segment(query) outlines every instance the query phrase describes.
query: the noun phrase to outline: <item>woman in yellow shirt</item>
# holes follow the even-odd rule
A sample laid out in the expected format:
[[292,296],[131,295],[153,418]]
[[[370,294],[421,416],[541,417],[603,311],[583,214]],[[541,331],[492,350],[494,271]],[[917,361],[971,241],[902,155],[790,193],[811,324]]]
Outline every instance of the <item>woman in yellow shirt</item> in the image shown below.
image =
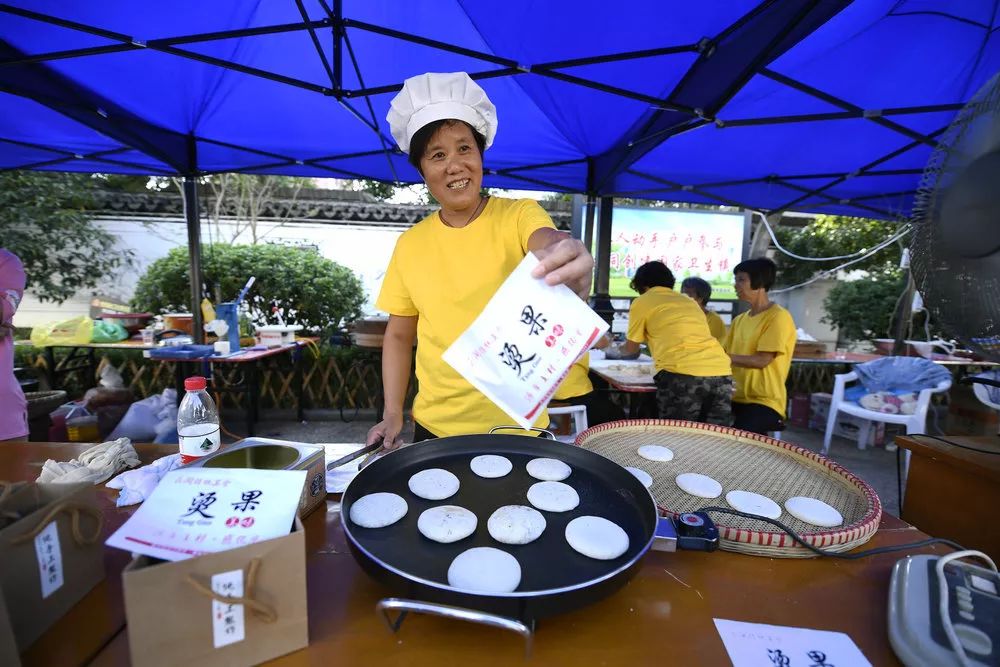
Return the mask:
[[699,277],[690,277],[681,282],[681,292],[694,300],[700,306],[706,317],[711,334],[721,343],[726,337],[726,325],[718,314],[706,307],[712,292],[711,284]]
[[[403,423],[403,404],[410,374],[413,345],[417,340],[416,371],[419,389],[414,401],[415,441],[436,437],[487,432],[491,427],[510,423],[511,419],[442,359],[442,354],[478,316],[494,293],[530,250],[542,261],[533,274],[550,285],[566,284],[584,299],[589,295],[594,260],[581,242],[558,230],[535,200],[516,200],[482,196],[483,153],[492,143],[497,127],[496,110],[481,87],[465,73],[427,74],[409,78],[392,102],[387,118],[393,135],[442,208],[403,233],[397,242],[376,305],[390,315],[383,343],[384,419],[368,432],[368,445],[382,440],[386,448],[398,447]],[[549,417],[543,410],[536,425],[547,426]]]
[[629,314],[629,325],[625,343],[619,349],[626,355],[638,352],[640,343],[647,341],[657,372],[654,377],[659,417],[729,425],[733,387],[729,360],[719,342],[711,335],[706,318],[697,303],[674,290],[675,278],[663,262],[653,261],[640,266],[633,277],[631,287],[641,295],[633,301]]
[[796,340],[796,329],[793,319],[787,310],[769,300],[768,291],[774,282],[777,268],[771,260],[764,258],[745,260],[734,268],[735,288],[738,298],[750,304],[750,310],[739,315],[733,320],[723,345],[731,358],[736,389],[733,399],[734,427],[760,434],[783,430],[787,399],[786,384]]

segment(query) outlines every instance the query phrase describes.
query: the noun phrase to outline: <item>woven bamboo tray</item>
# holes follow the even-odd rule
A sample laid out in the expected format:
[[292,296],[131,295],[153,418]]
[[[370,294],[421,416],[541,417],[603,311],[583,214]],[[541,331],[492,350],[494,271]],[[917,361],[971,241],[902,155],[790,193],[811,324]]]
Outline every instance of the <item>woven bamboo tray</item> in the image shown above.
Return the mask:
[[[731,428],[676,420],[625,420],[589,428],[577,437],[576,444],[601,454],[624,466],[632,466],[649,472],[654,481],[650,490],[661,512],[672,516],[710,506],[729,507],[724,495],[730,490],[745,490],[768,496],[782,507],[781,521],[814,546],[837,552],[847,551],[867,542],[876,533],[883,507],[876,493],[868,484],[828,458],[789,443]],[[791,537],[767,522],[714,512],[712,516],[720,532],[720,547],[726,550],[770,557],[811,557],[815,554],[794,542]],[[818,528],[792,517],[784,508],[784,502],[792,496],[806,496],[818,499],[836,508],[844,518],[844,524],[834,528]],[[720,482],[724,491],[718,499],[706,499],[692,496],[681,490],[674,481],[677,475],[688,472],[705,474]],[[650,461],[639,456],[636,449],[645,444],[663,445],[674,451],[674,460],[665,463]]]

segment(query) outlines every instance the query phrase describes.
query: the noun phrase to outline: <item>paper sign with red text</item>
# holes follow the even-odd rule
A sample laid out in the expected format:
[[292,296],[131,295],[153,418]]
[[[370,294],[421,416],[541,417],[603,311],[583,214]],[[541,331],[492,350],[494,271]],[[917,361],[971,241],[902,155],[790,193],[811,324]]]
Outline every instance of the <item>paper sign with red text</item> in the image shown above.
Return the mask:
[[597,341],[609,325],[565,285],[550,286],[529,274],[540,261],[530,252],[501,286],[475,321],[443,354],[444,360],[520,425],[527,430],[544,410],[554,392],[572,364]]

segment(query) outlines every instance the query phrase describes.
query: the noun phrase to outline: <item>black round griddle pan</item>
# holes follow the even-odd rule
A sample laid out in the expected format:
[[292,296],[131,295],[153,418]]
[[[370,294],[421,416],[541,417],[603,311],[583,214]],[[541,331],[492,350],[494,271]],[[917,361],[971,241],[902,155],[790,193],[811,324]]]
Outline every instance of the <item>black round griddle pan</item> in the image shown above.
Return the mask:
[[[414,444],[389,453],[360,471],[342,495],[343,526],[353,555],[365,571],[402,597],[483,611],[532,623],[535,619],[579,608],[609,595],[627,582],[652,543],[657,521],[656,505],[647,489],[628,471],[605,457],[580,447],[534,437],[495,434],[448,437]],[[529,505],[525,493],[537,481],[526,473],[526,463],[536,457],[557,458],[572,467],[572,474],[563,482],[572,486],[580,496],[580,506],[566,513],[542,512],[546,519],[546,529],[538,539],[528,545],[508,545],[497,542],[488,534],[487,521],[496,508],[511,504]],[[516,557],[523,571],[520,587],[510,594],[477,594],[448,587],[447,570],[453,559],[468,548],[486,546],[502,549]],[[595,515],[614,521],[628,533],[630,545],[624,556],[608,561],[591,559],[572,550],[563,536],[568,521],[583,515]],[[438,505],[460,505],[477,514],[478,524],[474,534],[453,544],[440,544],[426,538],[417,530],[417,520],[422,511]],[[393,492],[405,498],[409,512],[396,524],[378,529],[363,528],[350,522],[350,506],[359,498],[373,492]],[[408,481],[413,474],[428,468],[443,468],[455,474],[462,484],[457,494],[444,500],[428,501],[409,492]],[[515,467],[506,477],[484,480],[471,472],[470,461],[479,454],[497,454],[509,458]]]

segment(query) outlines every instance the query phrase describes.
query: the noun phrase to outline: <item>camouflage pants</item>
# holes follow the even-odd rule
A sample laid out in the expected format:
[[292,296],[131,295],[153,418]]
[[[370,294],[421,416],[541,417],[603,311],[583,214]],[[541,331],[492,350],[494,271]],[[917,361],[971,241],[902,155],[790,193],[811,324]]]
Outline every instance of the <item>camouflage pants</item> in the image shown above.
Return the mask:
[[731,426],[732,416],[731,400],[735,389],[731,376],[719,376],[703,377],[660,371],[655,376],[658,417],[664,419],[677,419],[711,423],[724,426]]

